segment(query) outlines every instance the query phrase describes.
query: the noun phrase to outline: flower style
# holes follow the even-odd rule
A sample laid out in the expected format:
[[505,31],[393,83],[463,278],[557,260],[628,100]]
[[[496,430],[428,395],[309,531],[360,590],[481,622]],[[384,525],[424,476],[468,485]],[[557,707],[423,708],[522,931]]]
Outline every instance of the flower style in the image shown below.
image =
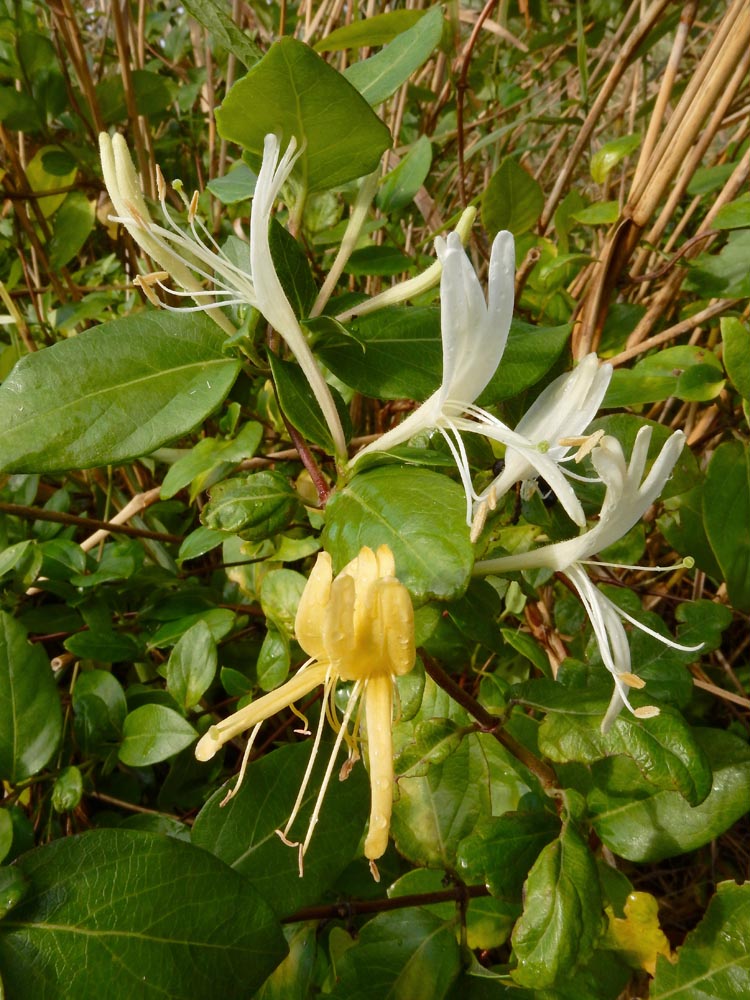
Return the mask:
[[[382,544],[375,553],[367,546],[333,579],[331,558],[321,551],[301,598],[295,621],[296,640],[311,657],[289,681],[208,730],[194,750],[198,760],[209,761],[223,744],[252,727],[238,781],[228,798],[236,792],[244,775],[249,753],[263,721],[323,684],[324,707],[314,740],[311,758],[291,814],[283,831],[277,831],[286,844],[299,847],[300,869],[314,829],[342,741],[348,745],[349,757],[341,772],[344,778],[359,755],[361,715],[364,710],[371,788],[371,810],[364,852],[374,877],[380,879],[375,862],[383,854],[388,843],[394,784],[392,735],[393,679],[410,671],[415,662],[413,611],[409,593],[395,576],[395,562],[390,548]],[[322,735],[325,717],[338,732],[303,843],[293,843],[286,838],[302,804]],[[354,682],[341,721],[337,716],[333,697],[339,681]]]
[[[136,242],[162,269],[154,273],[140,276],[135,280],[152,303],[171,310],[204,311],[230,336],[236,329],[221,307],[244,304],[256,308],[282,336],[297,359],[324,414],[338,455],[346,455],[346,441],[331,393],[278,278],[271,255],[268,232],[273,205],[300,155],[294,137],[282,156],[279,137],[272,135],[265,136],[262,162],[256,185],[250,224],[250,274],[233,263],[216,242],[196,213],[198,196],[196,192],[187,204],[189,232],[179,227],[170,214],[166,199],[167,187],[157,167],[158,193],[164,225],[154,222],[149,214],[131,157],[123,136],[100,133],[99,142],[104,181],[116,212],[111,218],[124,226]],[[172,296],[193,298],[194,306],[175,307],[156,296],[155,287]],[[164,282],[171,277],[182,290],[167,287]]]
[[685,435],[678,430],[669,437],[645,478],[644,472],[653,428],[645,426],[637,434],[629,464],[625,460],[620,443],[614,437],[604,436],[592,452],[592,462],[606,489],[599,519],[594,526],[577,537],[544,546],[534,550],[477,562],[475,573],[500,573],[539,568],[547,568],[564,573],[575,587],[591,621],[603,661],[615,680],[615,691],[602,725],[605,732],[624,704],[640,719],[658,715],[658,708],[650,705],[634,709],[628,698],[628,688],[643,688],[644,682],[631,671],[630,654],[622,619],[670,646],[685,651],[696,651],[703,646],[683,646],[655,632],[620,609],[595,587],[584,568],[585,563],[596,553],[608,547],[628,532],[642,517],[664,488],[684,445]]
[[[607,390],[612,374],[612,365],[600,364],[596,354],[590,353],[571,372],[563,374],[546,387],[515,427],[515,433],[523,437],[558,466],[566,460],[572,445],[581,443],[580,437],[596,414]],[[480,494],[475,510],[475,525],[487,508],[493,509],[498,501],[514,484],[535,478],[539,473],[526,452],[509,445],[506,449],[503,469],[493,482]],[[578,499],[568,483],[556,477],[556,493],[567,514],[582,528],[585,524],[585,515]],[[578,460],[580,453],[573,456]]]

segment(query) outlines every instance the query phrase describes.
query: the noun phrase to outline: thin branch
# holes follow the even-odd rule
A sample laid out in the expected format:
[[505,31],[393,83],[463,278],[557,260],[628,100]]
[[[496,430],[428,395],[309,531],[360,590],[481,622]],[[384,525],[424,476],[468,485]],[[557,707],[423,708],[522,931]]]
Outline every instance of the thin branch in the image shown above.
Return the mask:
[[127,525],[69,514],[50,510],[46,510],[18,504],[0,502],[0,512],[12,515],[28,520],[39,520],[77,526],[89,529],[99,530],[170,543],[179,544],[183,541],[183,537],[166,533],[137,528]]
[[292,923],[316,920],[349,920],[355,916],[364,914],[391,911],[395,909],[423,906],[438,903],[454,901],[460,903],[469,898],[485,897],[490,895],[489,889],[484,885],[465,886],[459,885],[453,888],[429,893],[413,894],[387,899],[344,901],[326,906],[314,906],[301,909],[290,915],[282,918],[281,923]]

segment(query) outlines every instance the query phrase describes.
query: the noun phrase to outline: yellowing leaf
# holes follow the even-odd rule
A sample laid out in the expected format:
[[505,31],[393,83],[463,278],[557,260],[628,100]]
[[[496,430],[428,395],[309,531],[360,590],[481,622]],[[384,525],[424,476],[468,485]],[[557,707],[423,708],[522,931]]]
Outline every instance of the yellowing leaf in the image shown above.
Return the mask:
[[610,923],[607,934],[607,942],[610,947],[618,951],[627,962],[635,967],[642,968],[652,976],[655,974],[657,955],[661,954],[671,961],[674,959],[668,941],[660,926],[658,916],[658,902],[651,894],[643,892],[633,892],[628,895],[624,908],[625,918],[616,917],[610,906],[605,909]]

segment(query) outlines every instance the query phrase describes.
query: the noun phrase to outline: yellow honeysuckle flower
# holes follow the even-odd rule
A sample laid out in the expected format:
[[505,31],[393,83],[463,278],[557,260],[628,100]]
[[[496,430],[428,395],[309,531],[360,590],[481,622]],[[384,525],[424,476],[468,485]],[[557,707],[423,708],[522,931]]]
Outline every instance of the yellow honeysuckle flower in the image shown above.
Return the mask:
[[[412,670],[415,660],[413,609],[409,593],[395,576],[395,560],[389,547],[383,544],[374,552],[367,546],[334,578],[329,554],[321,551],[301,597],[295,621],[296,640],[311,657],[289,681],[209,729],[196,746],[195,755],[200,762],[210,760],[224,743],[252,727],[238,781],[225,800],[235,794],[243,778],[250,750],[262,722],[323,684],[323,706],[309,764],[291,814],[283,831],[277,831],[285,842],[299,847],[301,876],[303,872],[303,859],[319,816],[321,805],[342,742],[346,742],[350,754],[341,772],[344,778],[359,757],[360,727],[363,711],[371,786],[371,811],[364,851],[375,879],[380,879],[375,862],[387,848],[392,809],[394,776],[392,739],[393,679]],[[286,838],[302,804],[320,742],[326,717],[338,733],[303,842],[295,844]],[[342,717],[339,722],[333,698],[338,681],[354,682]]]

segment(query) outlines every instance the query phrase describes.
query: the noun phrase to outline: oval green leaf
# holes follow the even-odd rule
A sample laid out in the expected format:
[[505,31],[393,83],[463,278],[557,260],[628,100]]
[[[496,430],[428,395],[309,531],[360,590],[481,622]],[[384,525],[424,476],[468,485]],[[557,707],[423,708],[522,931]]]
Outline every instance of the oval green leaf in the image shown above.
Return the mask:
[[140,767],[164,761],[184,749],[197,739],[198,734],[188,722],[175,711],[165,706],[156,704],[146,704],[137,708],[126,717],[123,726],[123,740],[118,752],[119,759],[127,766]]
[[62,729],[62,712],[59,698],[49,661],[42,647],[28,643],[25,629],[8,613],[0,611],[0,779],[15,783],[36,774],[48,763],[56,749]]
[[371,172],[376,168],[383,152],[391,143],[390,132],[353,85],[305,44],[290,37],[285,37],[274,43],[264,57],[230,90],[215,115],[220,136],[240,145],[256,158],[261,157],[265,135],[273,133],[280,136],[283,147],[295,136],[302,151],[293,174],[308,193],[328,190]]
[[47,472],[114,464],[148,453],[172,439],[188,433],[224,400],[239,371],[240,364],[221,353],[226,337],[211,320],[202,315],[187,317],[168,313],[144,312],[108,323],[22,358],[0,388],[0,426],[4,427],[0,447],[0,468],[14,472]]
[[8,997],[33,997],[37,1000],[65,1000],[97,996],[97,989],[110,1000],[216,1000],[243,1000],[252,995],[287,952],[281,929],[268,906],[242,876],[208,853],[173,838],[138,831],[105,829],[57,840],[22,856],[15,864],[29,884],[22,899],[0,926],[0,966]]
[[331,554],[337,571],[358,555],[362,546],[368,546],[374,550],[381,544],[388,544],[394,554],[398,578],[409,590],[415,603],[420,605],[431,599],[450,600],[461,595],[468,585],[473,563],[473,551],[466,522],[466,507],[463,489],[446,477],[421,468],[385,466],[355,476],[345,488],[332,496],[327,505],[323,544]]

